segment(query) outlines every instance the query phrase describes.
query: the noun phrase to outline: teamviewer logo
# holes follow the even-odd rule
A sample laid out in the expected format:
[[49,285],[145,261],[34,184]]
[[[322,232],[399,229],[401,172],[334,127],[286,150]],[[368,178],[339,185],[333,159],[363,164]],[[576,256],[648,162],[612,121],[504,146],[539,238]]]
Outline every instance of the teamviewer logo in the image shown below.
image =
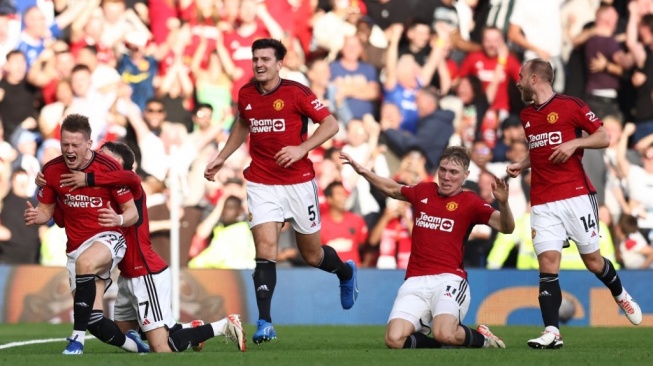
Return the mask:
[[285,120],[283,119],[274,119],[273,122],[273,132],[281,132],[285,131]]
[[549,132],[549,145],[556,145],[561,144],[562,140],[561,132],[559,131]]

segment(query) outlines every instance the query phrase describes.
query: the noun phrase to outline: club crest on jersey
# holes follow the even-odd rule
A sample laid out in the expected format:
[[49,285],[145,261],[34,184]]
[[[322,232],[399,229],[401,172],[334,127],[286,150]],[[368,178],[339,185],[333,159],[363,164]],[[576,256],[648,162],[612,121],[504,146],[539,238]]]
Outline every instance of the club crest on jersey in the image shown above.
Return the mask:
[[446,204],[446,209],[449,211],[455,211],[458,207],[458,203],[453,201]]
[[547,115],[547,121],[551,124],[552,124],[556,123],[559,117],[558,113],[556,112],[552,112]]
[[278,99],[273,102],[273,108],[277,111],[279,111],[283,109],[285,104],[283,100],[282,99]]

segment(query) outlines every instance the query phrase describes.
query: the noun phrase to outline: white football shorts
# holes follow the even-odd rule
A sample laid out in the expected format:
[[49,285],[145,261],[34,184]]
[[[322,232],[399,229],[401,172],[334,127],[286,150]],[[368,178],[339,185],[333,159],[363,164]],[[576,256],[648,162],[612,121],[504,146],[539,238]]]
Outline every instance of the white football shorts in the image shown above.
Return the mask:
[[537,255],[550,250],[562,251],[563,245],[568,239],[572,239],[576,244],[580,253],[585,254],[594,252],[600,248],[599,242],[600,238],[598,215],[598,204],[595,194],[590,194],[533,206],[531,210],[531,218],[532,238],[535,251]]
[[294,229],[301,234],[311,234],[320,230],[321,224],[318,196],[318,190],[315,180],[302,183],[289,185],[269,185],[250,182],[246,183],[248,211],[249,210],[248,220],[250,228],[262,223],[271,222],[282,222],[289,221]]
[[403,319],[412,323],[417,331],[421,330],[423,324],[430,324],[435,316],[442,314],[450,314],[458,318],[459,322],[462,322],[469,308],[471,295],[468,282],[461,277],[453,274],[445,273],[445,274],[410,277],[402,284],[399,290],[389,317],[389,321],[393,319]]
[[74,291],[76,287],[76,261],[78,257],[94,243],[98,242],[108,247],[112,256],[112,263],[110,269],[98,275],[105,280],[105,282],[110,280],[110,274],[120,262],[123,258],[126,250],[126,241],[121,232],[113,231],[105,231],[107,232],[102,232],[90,238],[83,243],[75,250],[67,254],[67,262],[66,266],[69,274],[70,292]]
[[172,295],[171,286],[172,282],[170,269],[167,268],[163,271],[156,274],[150,274],[133,278],[118,277],[118,293],[114,307],[114,319],[117,321],[130,321],[137,320],[143,332],[146,332],[163,327],[171,328],[176,323],[172,314]]

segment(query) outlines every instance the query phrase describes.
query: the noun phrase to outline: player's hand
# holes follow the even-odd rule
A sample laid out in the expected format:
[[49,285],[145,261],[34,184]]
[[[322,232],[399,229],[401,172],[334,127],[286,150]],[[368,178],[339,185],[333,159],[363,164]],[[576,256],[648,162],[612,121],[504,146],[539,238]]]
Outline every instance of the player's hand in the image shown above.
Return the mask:
[[111,202],[108,202],[107,208],[102,208],[98,210],[99,214],[99,218],[98,221],[100,226],[107,227],[116,227],[120,226],[121,220],[119,216],[111,207]]
[[71,171],[70,173],[66,173],[61,175],[61,179],[60,183],[62,187],[70,187],[70,192],[78,188],[87,187],[86,177],[86,173],[79,171]]
[[510,177],[515,178],[523,171],[523,167],[518,163],[513,163],[509,165],[508,165],[506,169],[506,172]]
[[632,136],[635,132],[636,130],[636,126],[635,124],[631,122],[627,122],[624,126],[623,130],[623,134],[628,137]]
[[42,172],[40,171],[39,170],[35,179],[35,184],[39,187],[43,187],[46,185],[46,181],[44,176]]
[[361,174],[361,172],[364,168],[363,166],[359,164],[350,157],[347,153],[341,152],[339,156],[340,159],[342,164],[347,164],[351,166],[356,172],[356,173]]
[[304,157],[307,153],[304,149],[299,146],[286,146],[276,153],[274,157],[278,165],[284,168],[287,168],[297,161]]
[[27,207],[27,208],[24,213],[24,220],[26,225],[29,226],[37,224],[38,213],[37,209],[33,207],[30,201],[26,201]]
[[506,179],[494,176],[495,181],[491,184],[492,188],[493,196],[494,194],[495,199],[501,203],[507,202],[509,195],[509,186]]
[[206,179],[213,182],[215,181],[215,176],[220,170],[223,166],[225,162],[223,159],[218,156],[214,160],[209,163],[205,169],[204,174],[205,179]]
[[574,153],[577,147],[576,142],[572,140],[556,146],[552,149],[553,151],[548,160],[556,164],[559,163],[563,163],[567,161]]

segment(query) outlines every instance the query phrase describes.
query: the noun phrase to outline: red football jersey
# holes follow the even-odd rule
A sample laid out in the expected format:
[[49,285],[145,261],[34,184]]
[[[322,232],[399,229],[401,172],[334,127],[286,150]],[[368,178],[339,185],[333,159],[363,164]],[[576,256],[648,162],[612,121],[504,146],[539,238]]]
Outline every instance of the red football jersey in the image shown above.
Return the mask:
[[315,174],[312,163],[307,156],[296,162],[287,168],[280,167],[274,158],[275,154],[287,146],[297,146],[307,139],[308,119],[316,123],[323,121],[330,113],[310,89],[297,82],[282,79],[280,83],[273,91],[263,94],[254,82],[246,84],[240,91],[238,103],[239,117],[245,120],[249,126],[251,165],[244,171],[244,177],[248,180],[256,183],[282,185],[296,184],[309,181],[314,178]]
[[582,131],[592,134],[602,125],[602,121],[591,111],[585,102],[578,98],[559,94],[554,94],[548,101],[540,105],[532,105],[525,107],[519,115],[528,141],[532,174],[531,179],[531,199],[532,205],[536,205],[593,193],[595,190],[584,170],[582,163],[583,149],[577,149],[573,155],[564,163],[553,163],[548,159],[553,152],[552,148],[571,140],[581,137]]
[[[71,192],[69,187],[61,187],[61,175],[70,171],[66,165],[62,156],[53,159],[44,166],[42,170],[47,184],[39,189],[38,196],[39,202],[46,204],[58,204],[62,211],[65,221],[65,229],[68,240],[66,249],[67,253],[73,251],[90,238],[102,232],[111,230],[125,232],[124,228],[116,227],[103,227],[99,225],[99,209],[108,207],[109,202],[114,210],[120,211],[120,206],[134,198],[128,189],[118,187],[114,188],[87,187],[79,188]],[[123,169],[115,160],[109,157],[93,152],[93,156],[86,166],[79,170],[86,172],[100,172],[118,170]]]
[[[483,51],[476,51],[468,54],[464,59],[459,72],[460,77],[471,75],[477,76],[482,82],[483,89],[484,91],[494,78],[498,61],[497,57],[491,58],[487,57]],[[494,101],[491,106],[492,109],[499,110],[509,110],[509,78],[514,81],[519,80],[519,74],[521,66],[520,62],[513,56],[509,55],[504,69],[501,73],[501,80],[498,85],[496,95]]]
[[342,261],[353,260],[360,267],[360,262],[359,246],[366,242],[368,234],[368,230],[365,222],[363,218],[355,213],[349,212],[344,212],[344,219],[340,222],[334,221],[326,210],[321,215],[321,244],[328,245],[335,249]]
[[152,248],[150,237],[150,233],[148,213],[146,201],[146,196],[141,185],[141,180],[134,172],[126,170],[106,172],[98,172],[93,174],[93,179],[96,186],[112,186],[116,185],[127,186],[132,193],[139,215],[139,220],[133,226],[126,228],[125,236],[127,244],[127,249],[124,257],[118,266],[121,272],[121,276],[128,278],[132,278],[152,274],[160,273],[168,267],[166,263]]
[[406,273],[406,278],[417,276],[432,275],[447,273],[454,274],[466,279],[467,274],[464,268],[463,260],[464,246],[474,225],[479,224],[487,224],[492,214],[495,210],[474,193],[465,190],[451,197],[446,197],[438,195],[438,184],[431,182],[426,182],[411,186],[403,186],[401,192],[414,207],[414,222],[412,234],[412,248]]

